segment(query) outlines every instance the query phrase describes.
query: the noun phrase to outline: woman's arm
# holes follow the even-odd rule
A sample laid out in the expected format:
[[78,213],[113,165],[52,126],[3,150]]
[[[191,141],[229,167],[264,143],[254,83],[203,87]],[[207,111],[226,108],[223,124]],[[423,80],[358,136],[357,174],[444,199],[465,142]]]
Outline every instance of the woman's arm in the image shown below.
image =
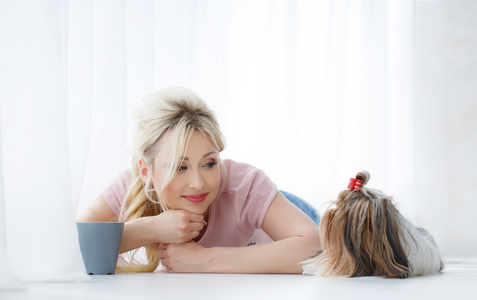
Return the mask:
[[[158,243],[184,243],[189,241],[198,236],[200,231],[203,227],[203,216],[180,210],[170,210],[153,217],[144,217],[125,222],[120,249],[120,254],[146,245]],[[76,218],[76,222],[117,222],[118,220],[114,213],[109,206],[103,194],[101,194],[86,210],[78,214]]]
[[285,198],[282,194],[278,193],[272,203],[266,215],[262,228],[274,241],[268,244],[233,248],[218,247],[214,248],[205,248],[194,242],[178,245],[159,245],[159,256],[163,265],[171,272],[198,272],[221,273],[302,273],[301,262],[307,259],[321,250],[318,227],[309,217]]

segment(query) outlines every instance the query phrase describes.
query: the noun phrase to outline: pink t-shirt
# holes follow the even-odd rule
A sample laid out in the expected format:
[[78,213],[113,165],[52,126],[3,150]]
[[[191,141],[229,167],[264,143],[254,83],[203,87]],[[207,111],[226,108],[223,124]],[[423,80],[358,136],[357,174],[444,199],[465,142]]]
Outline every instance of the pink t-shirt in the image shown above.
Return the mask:
[[[250,165],[229,160],[222,160],[223,164],[227,173],[227,181],[225,187],[210,207],[207,229],[205,233],[198,243],[205,247],[238,247],[256,244],[263,244],[272,241],[261,229],[266,214],[270,205],[278,191],[276,186],[263,171]],[[120,211],[121,204],[130,184],[133,180],[132,170],[124,170],[105,189],[103,194],[112,211],[118,216]]]

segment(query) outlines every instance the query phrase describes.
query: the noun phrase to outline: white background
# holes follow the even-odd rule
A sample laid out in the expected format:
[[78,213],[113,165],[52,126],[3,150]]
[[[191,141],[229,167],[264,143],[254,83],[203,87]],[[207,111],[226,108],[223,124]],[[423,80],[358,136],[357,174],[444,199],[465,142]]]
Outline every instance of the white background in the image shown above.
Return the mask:
[[[264,170],[280,188],[299,195],[322,211],[326,202],[335,198],[357,171],[367,169],[372,177],[369,186],[393,195],[405,215],[433,233],[445,256],[472,256],[477,252],[476,214],[477,138],[477,2],[471,0],[441,1],[224,1],[14,1],[0,0],[0,127],[2,172],[0,258],[8,261],[13,272],[26,280],[65,278],[80,268],[73,216],[77,209],[84,209],[122,169],[130,167],[129,149],[133,124],[131,116],[143,96],[170,85],[187,86],[201,95],[216,113],[227,140],[227,146],[222,157],[250,163]],[[24,275],[26,267],[33,271]]]

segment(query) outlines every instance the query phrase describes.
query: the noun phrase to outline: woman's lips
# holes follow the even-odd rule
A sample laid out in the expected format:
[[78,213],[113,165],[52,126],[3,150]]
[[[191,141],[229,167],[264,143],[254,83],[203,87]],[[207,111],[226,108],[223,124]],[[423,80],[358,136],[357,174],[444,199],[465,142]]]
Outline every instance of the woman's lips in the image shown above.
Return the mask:
[[201,193],[203,194],[189,195],[183,195],[182,197],[189,201],[193,203],[199,203],[203,201],[207,198],[208,193]]

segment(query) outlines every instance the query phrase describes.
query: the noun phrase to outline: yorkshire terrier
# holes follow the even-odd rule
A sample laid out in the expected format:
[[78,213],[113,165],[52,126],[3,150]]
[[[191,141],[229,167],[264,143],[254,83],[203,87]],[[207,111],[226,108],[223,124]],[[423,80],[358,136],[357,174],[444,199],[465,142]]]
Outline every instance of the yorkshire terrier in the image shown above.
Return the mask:
[[365,184],[370,180],[369,172],[362,171],[349,181],[348,189],[339,194],[338,198],[324,214],[320,224],[321,243],[324,249],[317,254],[303,263],[304,274],[312,275],[356,277],[361,276],[379,276],[391,278],[407,278],[412,276],[427,275],[440,272],[444,266],[438,247],[433,238],[425,229],[417,227],[403,217],[393,203],[392,198],[377,190],[367,188]]

